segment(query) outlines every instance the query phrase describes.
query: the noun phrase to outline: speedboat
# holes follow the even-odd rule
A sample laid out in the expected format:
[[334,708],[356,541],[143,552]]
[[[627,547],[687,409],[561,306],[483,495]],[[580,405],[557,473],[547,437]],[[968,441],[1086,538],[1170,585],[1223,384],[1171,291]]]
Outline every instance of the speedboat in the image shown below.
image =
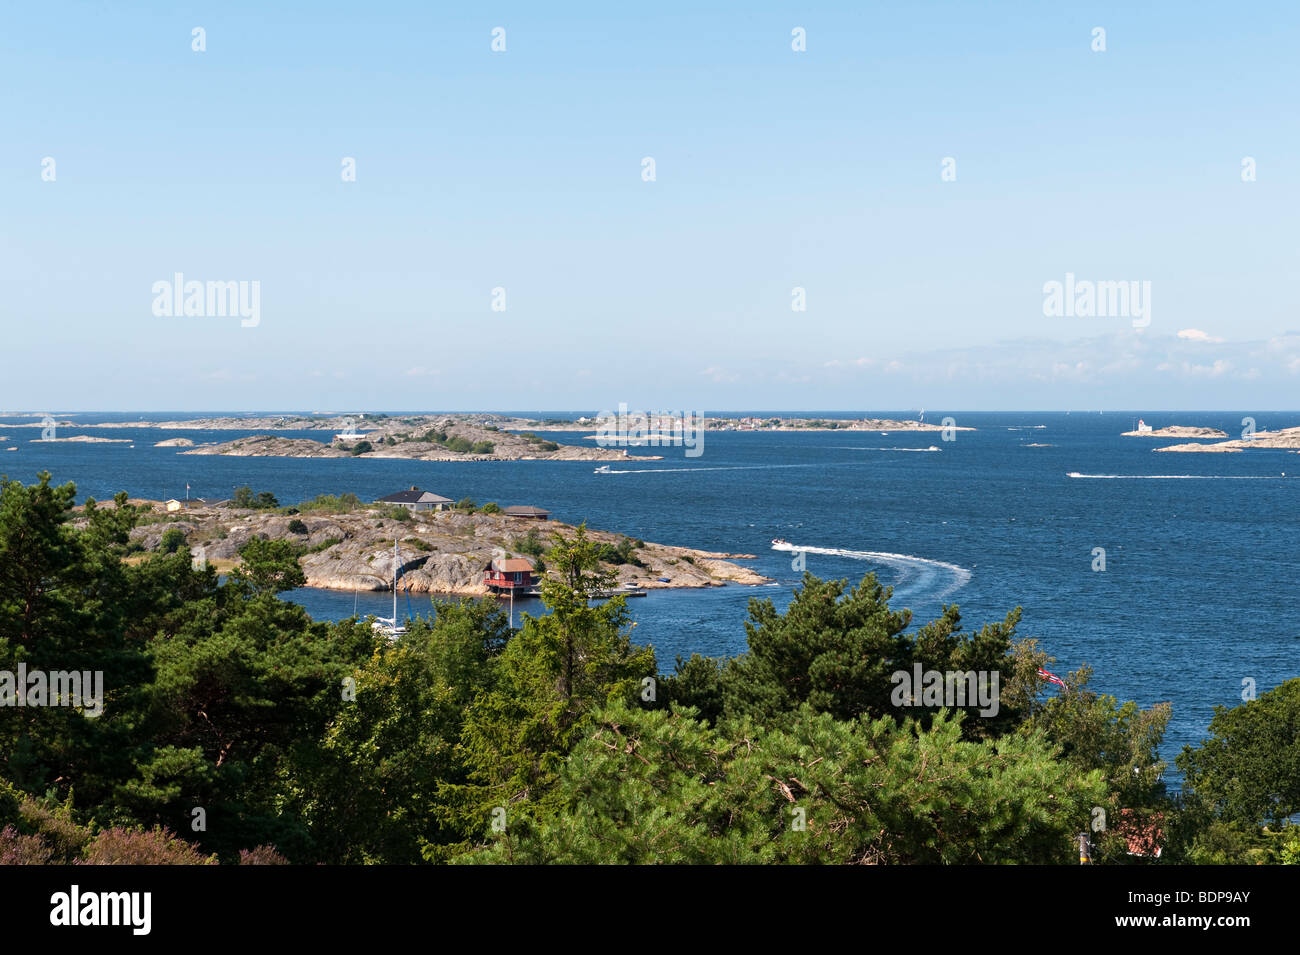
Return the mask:
[[593,473],[598,474],[607,474],[611,473],[609,465],[603,465],[594,469]]
[[785,540],[780,538],[776,538],[771,541],[771,546],[775,547],[779,545],[784,545],[789,543]]

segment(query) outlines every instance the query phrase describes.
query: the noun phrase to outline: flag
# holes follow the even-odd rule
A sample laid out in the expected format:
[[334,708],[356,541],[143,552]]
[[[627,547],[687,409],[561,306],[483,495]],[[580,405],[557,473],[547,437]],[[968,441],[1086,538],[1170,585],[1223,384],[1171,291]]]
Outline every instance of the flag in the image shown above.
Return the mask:
[[1037,672],[1040,677],[1047,680],[1051,683],[1057,684],[1064,689],[1068,689],[1067,684],[1057,676],[1042,668],[1038,668]]

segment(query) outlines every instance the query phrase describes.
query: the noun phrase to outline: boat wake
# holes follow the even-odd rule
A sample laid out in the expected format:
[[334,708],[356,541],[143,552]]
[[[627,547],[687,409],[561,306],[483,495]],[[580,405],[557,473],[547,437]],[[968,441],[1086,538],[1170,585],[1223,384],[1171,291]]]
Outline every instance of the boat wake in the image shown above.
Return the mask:
[[1067,477],[1074,479],[1132,479],[1155,480],[1178,479],[1229,480],[1281,480],[1286,478],[1285,472],[1279,475],[1158,475],[1087,474],[1076,472],[1068,472]]
[[971,581],[972,571],[954,564],[912,555],[834,548],[801,546],[782,541],[772,545],[772,550],[841,557],[885,565],[898,572],[900,576],[894,587],[897,595],[920,592],[938,601]]
[[718,466],[674,468],[649,468],[600,470],[599,473],[607,475],[622,474],[667,473],[737,470],[799,468],[814,467],[824,467],[824,465],[816,464],[792,464],[789,465]]
[[847,446],[840,446],[844,449],[855,450],[882,451],[907,452],[940,452],[942,449],[936,446],[931,446],[924,448],[890,447],[869,447]]

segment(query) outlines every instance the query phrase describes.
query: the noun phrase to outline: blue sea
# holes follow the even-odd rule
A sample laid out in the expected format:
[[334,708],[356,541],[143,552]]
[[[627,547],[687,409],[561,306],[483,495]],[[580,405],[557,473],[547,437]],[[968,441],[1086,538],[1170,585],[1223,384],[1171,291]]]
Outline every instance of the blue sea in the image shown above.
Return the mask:
[[[1248,413],[1260,430],[1300,425],[1300,413],[930,412],[928,421],[951,415],[958,425],[976,428],[944,442],[939,433],[706,432],[702,456],[686,457],[682,448],[636,449],[607,476],[580,462],[427,462],[186,456],[152,444],[171,436],[218,442],[248,433],[64,428],[59,433],[135,439],[135,444],[32,444],[40,428],[15,428],[32,418],[0,417],[0,449],[0,473],[30,483],[42,469],[101,501],[120,491],[156,499],[185,496],[224,497],[245,483],[290,504],[324,493],[354,492],[365,501],[415,484],[451,498],[545,506],[554,517],[651,541],[758,555],[749,565],[776,582],[769,586],[657,592],[629,602],[639,642],[653,644],[665,671],[678,654],[730,655],[744,651],[747,602],[758,597],[784,607],[800,577],[790,551],[772,549],[776,537],[803,551],[808,572],[855,582],[870,571],[894,588],[893,605],[911,608],[916,626],[956,603],[969,630],[1023,607],[1020,635],[1035,637],[1058,662],[1048,667],[1061,676],[1086,662],[1094,668],[1092,689],[1144,705],[1171,700],[1174,713],[1162,751],[1166,758],[1203,737],[1215,705],[1238,705],[1247,678],[1261,692],[1300,673],[1300,593],[1294,585],[1300,544],[1300,455],[1263,449],[1239,454],[1156,454],[1153,448],[1177,441],[1119,437],[1137,423],[1211,426],[1238,437]],[[321,620],[387,611],[392,596],[304,590],[288,594]],[[134,414],[59,415],[80,422],[139,420]],[[584,432],[539,432],[563,443],[579,443]],[[143,417],[172,419],[216,415],[151,412]],[[800,412],[800,416],[847,418],[862,413]],[[1095,548],[1105,548],[1105,571],[1094,570]],[[411,598],[413,611],[428,612],[428,598]],[[532,417],[574,417],[579,413],[531,412]],[[516,611],[542,611],[538,604],[516,603]],[[289,433],[328,441],[328,432]],[[908,412],[881,412],[876,417],[912,417]],[[658,452],[663,461],[637,460]]]

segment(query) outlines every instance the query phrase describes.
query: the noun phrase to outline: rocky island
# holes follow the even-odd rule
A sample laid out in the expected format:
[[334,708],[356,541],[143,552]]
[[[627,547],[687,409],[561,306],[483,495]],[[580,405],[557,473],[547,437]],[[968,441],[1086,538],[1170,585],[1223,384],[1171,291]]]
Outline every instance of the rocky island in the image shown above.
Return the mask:
[[[306,458],[334,457],[390,458],[429,461],[504,461],[527,460],[594,461],[624,460],[628,456],[625,449],[568,446],[544,439],[529,431],[519,432],[507,431],[494,424],[481,422],[469,416],[415,416],[384,420],[363,432],[353,430],[355,421],[344,426],[348,429],[328,443],[309,438],[298,438],[261,434],[243,437],[221,443],[201,445],[180,453],[194,455],[264,456]],[[641,460],[659,460],[660,456],[644,455]]]
[[[291,508],[253,509],[222,503],[195,502],[178,512],[169,512],[163,502],[138,499],[130,501],[143,512],[130,537],[136,552],[183,547],[225,572],[239,562],[239,549],[252,537],[294,542],[309,587],[343,590],[391,591],[396,539],[402,563],[399,589],[456,596],[480,596],[489,592],[484,580],[484,567],[493,559],[525,558],[540,577],[546,574],[545,555],[556,534],[569,540],[577,528],[562,522],[510,516],[491,505],[413,512],[399,506],[367,505],[350,496],[318,498]],[[619,584],[633,584],[644,589],[713,587],[733,583],[749,585],[768,583],[768,579],[726,558],[751,557],[648,542],[623,535],[587,528],[587,537],[601,546],[604,566],[615,573]]]
[[1227,433],[1217,429],[1203,427],[1183,426],[1168,426],[1157,429],[1149,430],[1139,430],[1124,432],[1121,436],[1160,438],[1222,439],[1228,437]]
[[1293,427],[1272,432],[1266,431],[1255,432],[1253,437],[1205,444],[1185,443],[1154,449],[1163,452],[1190,452],[1235,453],[1247,450],[1278,449],[1300,453],[1300,427]]

